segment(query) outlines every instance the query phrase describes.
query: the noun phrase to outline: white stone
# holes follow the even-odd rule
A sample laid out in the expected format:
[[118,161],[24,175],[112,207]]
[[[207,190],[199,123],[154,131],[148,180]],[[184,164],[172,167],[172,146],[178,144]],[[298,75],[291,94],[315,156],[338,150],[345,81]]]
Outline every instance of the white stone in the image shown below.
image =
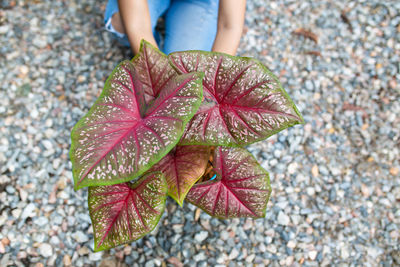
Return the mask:
[[38,219],[33,222],[40,227],[43,227],[48,224],[49,221],[48,220],[46,217],[39,217]]
[[373,247],[369,247],[367,250],[368,257],[369,256],[373,258],[376,258],[382,254],[382,251],[378,248]]
[[85,235],[82,231],[78,231],[73,234],[72,233],[72,238],[73,238],[79,243],[83,243],[88,241],[89,239],[87,235]]
[[47,150],[53,149],[53,143],[52,145],[51,141],[44,139],[46,140],[42,140],[42,143]]
[[197,233],[194,238],[195,238],[196,241],[200,243],[201,242],[205,240],[208,236],[208,232],[206,231],[202,231],[198,233]]
[[34,217],[36,214],[36,207],[33,203],[29,203],[24,209],[22,213],[21,217],[23,220],[29,217]]
[[17,219],[18,218],[19,218],[22,212],[22,210],[17,208],[17,209],[12,210],[11,213],[13,217]]
[[100,261],[102,258],[102,252],[98,252],[94,253],[90,253],[89,256],[89,260],[92,261]]
[[42,254],[42,256],[47,258],[48,257],[52,256],[53,252],[52,246],[50,244],[44,243],[39,246],[39,252],[41,256]]
[[271,244],[272,245],[267,246],[267,251],[273,254],[276,254],[277,250],[277,247],[275,245]]
[[307,189],[306,190],[308,195],[310,196],[314,196],[315,194],[315,189],[312,187],[307,187]]
[[296,171],[298,167],[298,164],[295,162],[293,162],[289,164],[288,167],[288,173],[290,174],[294,174]]
[[281,211],[280,211],[277,218],[278,224],[283,225],[288,225],[290,223],[290,219],[289,216],[288,216]]
[[350,254],[349,255],[349,251],[347,247],[342,247],[341,250],[341,255],[342,259],[346,259],[349,258]]
[[25,202],[27,200],[28,196],[28,194],[24,189],[20,188],[19,191],[20,197],[23,202]]
[[50,241],[50,244],[57,246],[60,244],[60,240],[57,236],[53,236],[51,237],[49,243]]
[[4,26],[0,26],[0,34],[5,34],[10,31],[10,29],[9,25],[2,25]]
[[313,251],[309,251],[308,255],[311,260],[315,260],[317,256],[318,252],[315,250],[311,250]]
[[230,253],[229,255],[229,259],[232,260],[237,258],[239,254],[239,251],[235,248],[233,248]]
[[294,256],[288,256],[285,261],[286,266],[292,266],[292,265],[294,261]]
[[289,240],[287,244],[287,247],[293,249],[297,246],[296,245],[295,241],[291,240]]
[[30,111],[30,115],[33,119],[37,119],[39,115],[39,113],[37,109],[34,109]]
[[253,262],[254,259],[256,255],[254,254],[249,255],[246,259],[246,262],[250,263]]

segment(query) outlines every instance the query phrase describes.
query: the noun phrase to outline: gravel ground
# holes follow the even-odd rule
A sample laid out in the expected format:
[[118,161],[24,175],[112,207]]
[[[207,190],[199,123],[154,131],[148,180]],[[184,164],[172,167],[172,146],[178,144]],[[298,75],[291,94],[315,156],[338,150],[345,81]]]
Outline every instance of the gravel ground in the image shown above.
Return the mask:
[[272,195],[265,220],[238,219],[223,221],[212,218],[187,203],[182,209],[169,198],[166,212],[155,232],[132,244],[105,252],[93,253],[93,235],[86,201],[87,189],[74,192],[68,155],[70,129],[88,110],[100,92],[106,79],[118,62],[131,56],[129,52],[117,45],[103,29],[104,1],[100,1],[0,0],[0,266],[183,266],[331,266],[400,266],[400,5],[398,1],[365,0],[361,1],[330,0],[310,1],[278,0],[248,0],[245,32],[238,54],[257,57],[276,73],[304,116],[306,125],[293,127],[249,148],[271,175]]

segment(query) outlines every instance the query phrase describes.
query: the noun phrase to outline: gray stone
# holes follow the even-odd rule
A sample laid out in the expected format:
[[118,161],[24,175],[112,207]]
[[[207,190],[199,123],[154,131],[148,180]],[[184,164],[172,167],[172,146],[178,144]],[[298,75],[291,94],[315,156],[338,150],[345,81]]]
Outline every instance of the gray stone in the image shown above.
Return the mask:
[[21,215],[21,217],[23,220],[29,217],[33,217],[36,216],[36,208],[35,204],[31,203],[29,203],[24,209]]
[[283,225],[289,225],[290,221],[289,215],[288,217],[285,213],[284,214],[281,210],[278,214],[277,221],[278,224]]
[[97,252],[93,253],[89,253],[89,260],[93,262],[98,261],[100,261],[102,258],[103,252]]
[[236,259],[239,255],[239,251],[235,248],[233,248],[230,253],[228,257],[230,260]]
[[49,221],[46,217],[40,217],[36,220],[35,221],[35,225],[36,223],[39,227],[43,227],[47,225],[48,225]]
[[82,231],[78,231],[76,232],[71,235],[73,239],[74,238],[78,243],[84,243],[88,241],[89,239],[87,235],[88,234],[84,234]]
[[205,240],[208,236],[208,232],[206,231],[202,231],[200,232],[196,234],[195,233],[194,239],[195,237],[196,242],[200,243]]

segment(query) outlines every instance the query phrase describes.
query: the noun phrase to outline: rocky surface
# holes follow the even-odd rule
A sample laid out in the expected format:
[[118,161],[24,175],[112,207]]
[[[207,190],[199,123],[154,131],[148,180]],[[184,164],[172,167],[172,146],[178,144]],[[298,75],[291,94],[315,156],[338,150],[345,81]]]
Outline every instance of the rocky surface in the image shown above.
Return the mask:
[[88,110],[101,91],[105,80],[117,63],[131,56],[130,52],[116,44],[103,29],[104,3],[98,1],[0,0],[0,262],[0,266],[263,266],[400,266],[400,4],[396,1],[336,1],[248,0],[245,31],[238,54],[258,58],[280,77],[283,85],[302,113],[306,123],[284,131],[263,142],[252,145],[249,149],[270,173],[273,192],[265,220],[238,219],[222,221],[211,217],[186,203],[182,209],[170,199],[165,213],[156,231],[139,241],[105,252],[93,253],[93,235],[86,201],[87,190],[74,191],[68,153],[71,128]]

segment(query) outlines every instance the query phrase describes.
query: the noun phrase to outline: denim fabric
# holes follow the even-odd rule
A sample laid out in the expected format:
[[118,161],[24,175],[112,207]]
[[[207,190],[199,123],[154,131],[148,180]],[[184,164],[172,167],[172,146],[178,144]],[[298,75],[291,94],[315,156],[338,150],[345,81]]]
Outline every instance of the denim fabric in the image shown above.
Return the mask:
[[[149,10],[154,37],[160,46],[160,39],[158,34],[155,30],[158,18],[165,14],[165,37],[163,45],[160,49],[167,54],[177,51],[192,50],[203,50],[210,51],[212,47],[217,31],[217,24],[219,0],[148,0]],[[130,46],[126,36],[116,32],[111,26],[110,21],[113,14],[119,11],[117,0],[109,0],[106,7],[105,18],[106,29],[114,33],[115,37],[124,45]]]

